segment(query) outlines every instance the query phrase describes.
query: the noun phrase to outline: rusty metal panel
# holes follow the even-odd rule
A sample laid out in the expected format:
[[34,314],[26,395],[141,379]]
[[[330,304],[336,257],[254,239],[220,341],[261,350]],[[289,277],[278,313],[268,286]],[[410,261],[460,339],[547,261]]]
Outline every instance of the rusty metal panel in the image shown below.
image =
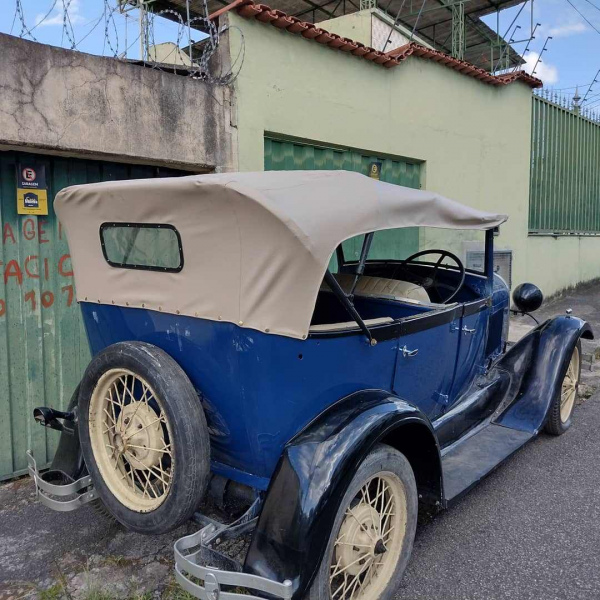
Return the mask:
[[[26,472],[26,449],[32,448],[41,466],[51,460],[58,441],[58,434],[35,424],[31,416],[34,406],[65,408],[89,361],[89,351],[75,295],[68,245],[52,206],[55,194],[68,185],[115,179],[145,178],[181,173],[153,167],[137,166],[1,151],[0,156],[0,230],[2,237],[0,254],[0,398],[0,480]],[[49,216],[18,215],[16,203],[16,163],[26,162],[45,167],[48,188]]]
[[549,99],[533,95],[532,112],[530,194],[529,211],[529,233],[561,235],[580,234],[600,235],[600,180],[597,166],[600,153],[600,123],[589,114],[578,113]]

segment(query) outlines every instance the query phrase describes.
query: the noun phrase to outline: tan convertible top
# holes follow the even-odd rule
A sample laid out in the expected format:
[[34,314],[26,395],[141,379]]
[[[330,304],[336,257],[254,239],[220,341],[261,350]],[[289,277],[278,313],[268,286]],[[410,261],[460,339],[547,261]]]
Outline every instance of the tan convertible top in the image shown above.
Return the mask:
[[[71,251],[78,300],[152,309],[170,313],[230,322],[265,332],[303,339],[307,336],[320,285],[332,254],[341,242],[358,234],[385,229],[418,226],[458,229],[490,229],[506,221],[506,216],[482,212],[433,193],[384,183],[353,172],[341,171],[267,172],[214,174],[175,178],[117,181],[68,187],[56,196],[55,209],[66,231]],[[111,267],[104,258],[99,235],[100,225],[106,222],[169,224],[175,227],[181,236],[184,264],[181,272],[162,272]]]

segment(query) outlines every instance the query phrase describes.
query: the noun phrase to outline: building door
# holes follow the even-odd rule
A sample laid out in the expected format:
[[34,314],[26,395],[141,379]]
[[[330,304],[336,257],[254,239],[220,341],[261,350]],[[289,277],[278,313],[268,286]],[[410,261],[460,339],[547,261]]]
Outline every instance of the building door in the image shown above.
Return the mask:
[[[375,165],[381,181],[418,189],[421,187],[422,171],[422,162],[396,158],[383,157],[353,149],[342,149],[281,140],[264,137],[264,170],[345,170],[359,172],[369,176]],[[405,228],[381,233],[372,244],[371,251],[372,256],[386,256],[390,258],[404,258],[419,250],[419,228]],[[359,258],[361,244],[360,236],[347,241],[344,245],[345,259]]]
[[[35,406],[49,406],[65,408],[89,361],[90,356],[75,294],[72,269],[67,241],[53,210],[54,195],[61,189],[70,185],[121,179],[143,178],[182,174],[175,171],[161,168],[39,155],[8,151],[0,151],[0,231],[2,238],[0,249],[0,423],[0,480],[26,471],[26,450],[31,448],[41,466],[51,460],[58,441],[58,433],[46,430],[33,422],[32,411]],[[26,165],[38,171],[44,170],[48,194],[48,216],[21,215],[17,213],[17,165]]]

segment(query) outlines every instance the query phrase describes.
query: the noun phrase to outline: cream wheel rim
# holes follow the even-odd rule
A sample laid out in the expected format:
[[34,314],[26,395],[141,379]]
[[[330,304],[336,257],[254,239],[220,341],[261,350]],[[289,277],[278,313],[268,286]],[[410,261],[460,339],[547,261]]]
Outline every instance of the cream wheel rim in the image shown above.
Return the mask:
[[381,596],[389,584],[401,555],[406,532],[407,514],[407,501],[403,482],[392,472],[381,472],[371,478],[362,486],[346,511],[334,544],[329,573],[330,595],[331,600],[375,600]]
[[144,378],[126,369],[111,369],[101,376],[92,394],[89,409],[89,428],[92,451],[102,478],[116,499],[131,510],[142,513],[149,512],[159,507],[168,495],[172,484],[174,464],[171,429],[162,402]]
[[560,416],[562,423],[566,423],[570,417],[576,400],[579,382],[580,364],[579,348],[576,346],[574,350],[565,376],[562,385],[561,393]]

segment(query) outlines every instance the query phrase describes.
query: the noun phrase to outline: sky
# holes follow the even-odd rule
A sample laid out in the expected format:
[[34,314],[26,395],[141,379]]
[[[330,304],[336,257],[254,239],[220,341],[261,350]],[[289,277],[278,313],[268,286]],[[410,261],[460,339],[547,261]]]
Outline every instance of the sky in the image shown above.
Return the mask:
[[[140,58],[139,23],[139,11],[135,9],[124,12],[117,10],[118,0],[0,0],[0,5],[7,8],[0,12],[0,32],[9,33],[53,45],[69,48],[75,43],[78,50],[89,53],[110,56],[120,56],[135,59]],[[187,45],[189,39],[187,29],[164,18],[156,17],[154,22],[152,43],[159,43],[170,41]],[[21,18],[17,9],[19,4],[22,8],[22,13],[26,28],[24,34]],[[64,16],[64,8],[66,4],[69,18],[65,27]],[[203,35],[194,31],[197,40]]]
[[[527,70],[532,71],[544,81],[546,87],[571,96],[575,94],[575,86],[579,86],[579,95],[583,98],[587,92],[586,105],[600,110],[600,79],[589,89],[600,67],[600,0],[532,0],[524,7],[506,37],[510,38],[515,26],[521,26],[513,35],[517,42],[530,37],[531,23],[533,5],[533,23],[540,23],[525,55]],[[5,10],[0,11],[0,31],[20,36],[23,28],[17,7],[22,6],[26,30],[23,37],[68,48],[75,42],[77,49],[96,54],[125,56],[132,58],[140,58],[138,11],[133,9],[126,15],[114,10],[118,0],[0,0]],[[181,45],[188,45],[188,31],[158,16],[154,22],[154,42],[179,41]],[[504,35],[521,7],[514,7],[499,13],[500,33]],[[496,15],[491,15],[483,19],[496,30]],[[523,53],[528,43],[522,42],[514,45],[518,52]],[[63,7],[67,4],[69,19],[65,28]],[[539,63],[540,54],[548,36],[547,49],[543,53]],[[198,39],[201,35],[192,31],[192,38]]]
[[[535,34],[535,39],[529,44],[529,50],[524,57],[527,62],[526,69],[532,72],[548,36],[552,37],[547,43],[547,48],[541,56],[541,62],[537,65],[535,74],[543,80],[546,87],[571,96],[575,94],[575,86],[579,85],[579,95],[583,98],[600,68],[600,0],[533,0],[533,24],[541,23]],[[531,11],[529,3],[523,10],[513,26],[522,26],[514,35],[515,40],[530,38],[531,26]],[[506,33],[520,7],[514,7],[500,12],[500,31],[502,35]],[[593,85],[586,99],[587,106],[600,109],[600,74],[597,82]],[[483,19],[490,26],[496,30],[496,15],[491,15]],[[513,45],[518,52],[523,53],[527,44],[523,43]]]

